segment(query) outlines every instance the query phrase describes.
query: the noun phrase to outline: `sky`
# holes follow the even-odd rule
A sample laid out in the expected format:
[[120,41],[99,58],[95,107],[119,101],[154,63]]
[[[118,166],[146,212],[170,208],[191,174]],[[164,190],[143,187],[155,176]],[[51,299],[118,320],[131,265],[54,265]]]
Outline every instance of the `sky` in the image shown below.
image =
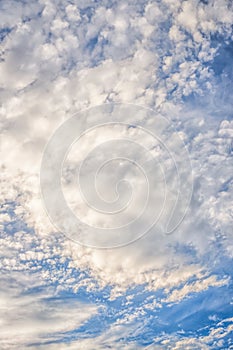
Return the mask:
[[0,267],[0,346],[1,350],[28,349],[94,350],[115,349],[131,350],[151,349],[180,350],[233,349],[233,104],[233,3],[229,0],[61,0],[1,0],[0,5],[0,78],[1,158]]

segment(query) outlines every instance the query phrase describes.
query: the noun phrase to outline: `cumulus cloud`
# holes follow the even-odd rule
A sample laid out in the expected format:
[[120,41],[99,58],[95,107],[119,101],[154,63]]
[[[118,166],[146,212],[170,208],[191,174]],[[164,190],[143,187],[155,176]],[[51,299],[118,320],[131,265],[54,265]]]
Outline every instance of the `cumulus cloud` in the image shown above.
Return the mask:
[[[224,259],[231,259],[233,242],[232,235],[232,151],[233,124],[231,120],[232,106],[231,96],[232,86],[232,70],[229,65],[231,48],[233,11],[231,2],[223,0],[197,1],[192,2],[167,0],[152,3],[147,1],[111,2],[76,1],[72,2],[41,0],[37,2],[2,1],[1,6],[1,60],[0,64],[1,86],[1,200],[3,204],[1,216],[1,269],[9,279],[13,271],[21,272],[16,279],[20,281],[25,271],[30,276],[26,283],[34,284],[34,271],[42,286],[52,281],[57,283],[56,295],[70,287],[76,294],[83,286],[93,290],[111,286],[110,300],[115,300],[133,286],[143,285],[148,293],[164,290],[168,296],[148,305],[154,305],[159,308],[166,302],[178,303],[190,295],[226,285],[229,280],[228,272],[218,274],[218,268]],[[39,178],[40,165],[45,145],[56,128],[78,111],[100,104],[109,102],[130,103],[154,108],[156,115],[163,114],[175,128],[189,150],[193,170],[194,190],[189,211],[184,221],[174,235],[167,236],[159,232],[149,232],[143,239],[119,250],[95,250],[74,244],[58,233],[49,220],[42,205]],[[4,315],[2,331],[3,347],[9,348],[10,322],[15,325],[13,337],[21,344],[39,341],[49,326],[52,333],[69,331],[77,327],[97,311],[94,307],[78,304],[85,315],[77,318],[71,304],[61,305],[59,301],[52,301],[48,308],[46,298],[37,295],[33,304],[29,296],[16,289],[10,297],[4,289],[1,302],[12,307]],[[117,129],[106,130],[100,134],[94,133],[86,137],[79,149],[78,156],[81,160],[85,150],[106,136],[116,138]],[[197,346],[198,342],[195,338],[186,340],[177,339],[174,348]],[[80,343],[80,348],[94,347],[92,340],[83,339]],[[134,130],[128,131],[136,140],[145,143],[145,139]],[[104,348],[106,339],[99,337],[96,342],[100,348]],[[202,338],[200,347],[208,348],[209,338]],[[66,263],[66,276],[55,266]],[[77,280],[77,273],[87,270],[89,275]],[[107,175],[105,191],[106,196],[111,195]],[[143,121],[148,129],[154,122],[154,118]],[[76,206],[71,186],[68,198]],[[170,181],[171,189],[175,189],[172,171]],[[96,223],[99,219],[98,215],[90,218]],[[164,166],[167,159],[160,153]],[[153,150],[154,154],[161,151],[159,147]],[[170,345],[164,340],[163,347]],[[25,326],[30,331],[25,335]],[[55,326],[54,317],[59,321]],[[171,202],[174,198],[171,190]],[[214,335],[211,330],[209,337]]]

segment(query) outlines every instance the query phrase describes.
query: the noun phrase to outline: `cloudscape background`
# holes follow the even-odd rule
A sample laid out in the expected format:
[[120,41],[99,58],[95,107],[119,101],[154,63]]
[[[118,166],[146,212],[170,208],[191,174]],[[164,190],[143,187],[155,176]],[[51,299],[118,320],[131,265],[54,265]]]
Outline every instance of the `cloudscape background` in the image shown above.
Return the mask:
[[[125,1],[99,0],[55,0],[23,1],[1,0],[0,5],[0,32],[1,54],[0,70],[1,126],[1,214],[0,259],[0,349],[218,349],[233,349],[233,284],[232,280],[233,236],[233,98],[233,3],[229,0],[134,0]],[[68,239],[51,224],[42,205],[39,179],[40,165],[45,145],[57,127],[75,113],[84,109],[109,102],[133,104],[152,108],[156,114],[163,114],[176,129],[189,151],[193,172],[193,194],[186,217],[174,234],[168,235],[151,231],[141,239],[127,246],[117,249],[99,250],[76,244]],[[86,146],[96,138],[92,135],[81,148],[80,157]],[[114,134],[114,130],[106,130],[103,138]],[[89,220],[97,220],[94,215]]]

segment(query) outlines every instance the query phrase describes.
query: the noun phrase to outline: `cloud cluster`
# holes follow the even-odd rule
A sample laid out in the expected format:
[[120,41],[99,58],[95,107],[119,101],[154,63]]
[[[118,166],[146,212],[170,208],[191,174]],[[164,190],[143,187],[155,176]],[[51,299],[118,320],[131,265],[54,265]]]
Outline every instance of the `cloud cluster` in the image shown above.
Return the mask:
[[[28,295],[23,295],[23,289],[17,288],[10,293],[3,290],[0,301],[3,308],[2,347],[7,349],[15,345],[8,340],[12,337],[11,321],[17,345],[41,341],[40,335],[46,333],[49,326],[52,333],[66,332],[76,328],[97,311],[91,306],[77,304],[85,314],[77,318],[71,304],[60,305],[60,301],[46,301],[46,295],[60,295],[65,289],[77,293],[83,288],[90,290],[110,288],[109,300],[115,301],[130,288],[141,285],[148,292],[164,291],[166,295],[147,304],[147,308],[158,309],[165,304],[182,302],[191,295],[228,285],[230,271],[224,259],[232,259],[233,244],[232,229],[233,208],[232,203],[233,188],[232,167],[233,144],[232,103],[231,97],[233,72],[231,57],[233,9],[230,1],[220,0],[198,1],[165,0],[161,1],[75,1],[71,2],[43,0],[28,2],[1,1],[0,38],[1,42],[0,85],[1,145],[1,240],[0,263],[5,286],[9,286],[11,277],[27,291],[27,285],[34,285],[34,275],[38,280],[38,285],[57,285],[54,289],[46,292],[45,297],[37,294],[33,303]],[[95,250],[74,244],[57,232],[47,217],[42,204],[39,183],[40,164],[45,145],[56,128],[78,111],[100,104],[111,102],[130,103],[150,107],[166,116],[186,145],[189,152],[193,168],[194,190],[190,208],[185,220],[174,235],[167,236],[159,232],[151,232],[138,242],[119,250]],[[116,137],[118,131],[113,129],[101,134],[95,133],[83,140],[78,156],[82,159],[83,152],[106,135]],[[199,342],[204,349],[214,345],[220,347],[216,339],[221,332],[213,330]],[[173,348],[180,349],[198,345],[197,338],[191,339],[176,339]],[[107,335],[94,339],[101,350],[111,335],[111,329]],[[93,348],[92,339],[84,339],[79,342],[80,348]],[[143,143],[144,138],[132,129],[131,136]],[[115,349],[116,333],[122,331],[123,327],[119,331],[113,327],[112,341]],[[155,121],[151,118],[143,122],[149,128]],[[168,348],[170,340],[165,339],[162,345]],[[140,347],[134,343],[124,349]],[[77,348],[75,343],[63,348]],[[162,162],[166,164],[166,159],[161,152]],[[29,279],[23,282],[24,273]],[[96,222],[99,216],[90,218]],[[25,326],[30,331],[25,335]],[[162,151],[158,147],[154,152]]]

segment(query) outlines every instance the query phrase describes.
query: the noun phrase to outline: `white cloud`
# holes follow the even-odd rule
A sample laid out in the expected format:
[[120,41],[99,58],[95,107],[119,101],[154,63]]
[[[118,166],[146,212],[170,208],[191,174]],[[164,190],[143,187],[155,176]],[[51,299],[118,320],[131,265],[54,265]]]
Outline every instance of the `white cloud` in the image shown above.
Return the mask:
[[191,294],[192,293],[198,293],[208,289],[210,287],[218,287],[226,285],[228,285],[229,281],[229,279],[223,279],[219,281],[217,281],[216,276],[211,276],[206,278],[198,280],[189,284],[185,284],[181,289],[176,289],[172,290],[168,296],[169,297],[163,301],[168,302],[174,302],[178,303],[179,302],[184,298]]
[[[232,319],[225,319],[218,323],[212,328],[207,326],[204,330],[209,334],[204,336],[200,335],[198,337],[194,336],[187,336],[183,335],[182,331],[177,334],[165,335],[154,338],[154,344],[148,347],[148,349],[156,349],[157,343],[162,349],[166,349],[170,348],[178,350],[193,349],[197,349],[206,350],[214,348],[222,348],[227,343],[224,343],[224,337],[228,336],[232,331]],[[231,341],[227,344],[231,345]],[[224,325],[228,323],[228,325]],[[224,328],[221,326],[225,326]]]
[[[0,333],[1,337],[0,344],[2,349],[15,349],[20,346],[24,348],[30,344],[42,344],[51,341],[61,340],[63,333],[75,330],[85,323],[88,319],[97,313],[97,308],[93,305],[84,304],[77,301],[67,299],[53,299],[53,294],[47,290],[44,291],[44,297],[42,293],[32,293],[24,295],[23,291],[17,290],[17,294],[10,295],[10,289],[3,291],[1,287],[0,303],[1,315],[0,320],[1,328]],[[27,282],[32,283],[31,278]]]
[[[130,286],[144,283],[149,291],[165,288],[172,303],[181,300],[192,292],[200,292],[211,286],[221,286],[226,282],[227,276],[218,279],[211,272],[212,266],[203,264],[203,257],[208,254],[219,263],[221,258],[215,256],[214,245],[221,241],[221,254],[232,257],[232,214],[232,148],[233,124],[228,120],[232,106],[229,101],[223,105],[221,96],[216,90],[224,88],[224,95],[231,95],[228,78],[217,79],[211,66],[219,48],[211,42],[211,36],[224,35],[227,40],[232,34],[231,26],[233,18],[231,4],[225,0],[211,1],[206,5],[198,1],[188,2],[169,0],[152,3],[148,2],[130,3],[119,1],[111,8],[105,3],[86,1],[67,3],[40,0],[29,5],[18,2],[5,1],[1,15],[0,27],[12,29],[2,42],[2,61],[0,65],[1,85],[1,143],[2,183],[1,200],[4,204],[1,217],[3,230],[9,225],[10,235],[3,231],[1,240],[1,267],[10,274],[12,270],[33,272],[35,260],[40,267],[43,259],[51,262],[57,255],[61,261],[71,257],[67,278],[55,269],[42,271],[39,279],[43,285],[49,280],[62,282],[58,289],[69,287],[76,291],[82,286],[96,287],[97,281],[101,287],[108,285],[114,287],[111,293],[112,300],[123,293]],[[109,101],[131,103],[153,107],[165,114],[182,135],[190,151],[194,174],[195,189],[189,213],[182,227],[172,236],[151,233],[136,243],[120,250],[100,251],[77,246],[58,235],[46,216],[41,201],[38,176],[41,158],[45,144],[56,128],[76,111]],[[14,320],[15,332],[22,332],[22,339],[30,341],[49,326],[53,332],[64,330],[62,319],[66,313],[71,313],[78,326],[84,319],[75,317],[74,312],[69,305],[62,306],[62,314],[57,313],[60,306],[54,305],[55,315],[60,322],[55,327],[45,309],[46,302],[38,298],[31,307],[29,297],[14,297],[8,299],[5,293],[2,300],[13,305],[3,322],[7,322],[17,313],[19,318]],[[183,105],[180,98],[194,94],[204,94],[206,106],[197,105],[193,102]],[[90,277],[79,282],[73,280],[70,272],[74,269],[90,269]],[[197,339],[181,340],[175,345],[177,349],[195,346]],[[91,339],[81,341],[80,348],[94,348]],[[10,333],[10,325],[6,323],[1,331],[6,339]],[[41,318],[40,307],[46,315],[44,325],[39,324],[37,318]],[[22,226],[23,221],[36,232],[31,234]],[[20,322],[20,313],[22,308],[26,309],[25,320]],[[186,254],[182,247],[192,250],[193,255]],[[27,325],[29,332],[27,336],[21,328]],[[190,278],[197,278],[195,283],[189,284]],[[67,321],[67,328],[77,325]],[[221,114],[216,116],[216,105]],[[101,337],[97,344],[101,350]],[[17,220],[13,220],[11,214],[16,216]],[[154,122],[150,119],[147,125]]]

